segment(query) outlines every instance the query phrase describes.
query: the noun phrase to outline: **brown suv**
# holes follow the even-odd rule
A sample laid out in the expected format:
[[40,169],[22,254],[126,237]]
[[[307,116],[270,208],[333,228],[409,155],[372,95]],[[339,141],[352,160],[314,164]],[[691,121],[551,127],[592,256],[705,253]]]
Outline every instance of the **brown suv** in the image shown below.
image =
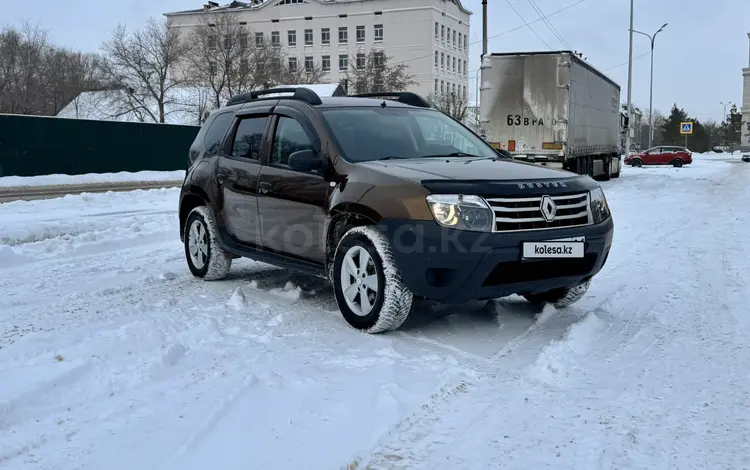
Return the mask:
[[561,308],[578,300],[607,260],[613,236],[613,223],[603,191],[591,177],[510,160],[465,126],[429,106],[423,98],[411,93],[375,94],[322,98],[306,87],[257,91],[237,96],[209,116],[190,149],[187,173],[179,200],[180,233],[189,267],[194,275],[211,281],[227,275],[233,258],[245,257],[326,277],[333,283],[336,301],[347,323],[371,334],[396,329],[405,321],[415,297],[450,303],[497,298],[516,293],[533,302],[550,302]]

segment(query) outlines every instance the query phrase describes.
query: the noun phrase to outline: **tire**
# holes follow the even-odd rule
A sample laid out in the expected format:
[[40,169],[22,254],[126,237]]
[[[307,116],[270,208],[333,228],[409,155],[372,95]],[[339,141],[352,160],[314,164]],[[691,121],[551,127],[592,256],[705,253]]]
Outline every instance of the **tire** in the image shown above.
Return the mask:
[[591,279],[585,282],[571,287],[556,289],[538,294],[528,295],[524,295],[525,299],[534,304],[544,304],[548,303],[552,304],[557,308],[565,308],[575,303],[583,297],[587,292],[591,283]]
[[683,162],[680,158],[673,160],[672,164],[673,166],[674,167],[679,168],[683,166]]
[[631,162],[631,166],[634,167],[642,167],[642,161],[639,159],[633,159]]
[[609,158],[605,158],[603,161],[604,173],[602,177],[603,182],[604,181],[608,181],[610,180],[612,176],[611,171],[612,162],[612,158],[611,157]]
[[195,276],[208,281],[222,279],[226,277],[231,267],[233,257],[219,246],[217,226],[214,218],[207,206],[198,206],[191,211],[186,220],[184,231],[184,244],[186,260],[191,273]]
[[[341,239],[336,249],[333,265],[333,279],[334,295],[338,306],[344,318],[352,327],[370,334],[382,333],[398,329],[408,317],[413,301],[413,294],[402,282],[401,274],[394,260],[389,242],[382,234],[372,227],[362,226],[350,229]],[[361,302],[363,291],[371,307],[369,311]],[[345,292],[349,289],[354,289],[354,293],[349,295],[348,300]],[[369,282],[359,281],[360,275]],[[353,273],[344,266],[352,266]]]

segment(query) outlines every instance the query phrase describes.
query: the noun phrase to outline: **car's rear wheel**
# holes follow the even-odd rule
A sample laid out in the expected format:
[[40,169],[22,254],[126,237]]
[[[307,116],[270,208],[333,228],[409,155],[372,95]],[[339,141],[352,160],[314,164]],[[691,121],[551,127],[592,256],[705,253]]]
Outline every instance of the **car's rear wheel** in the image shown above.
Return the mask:
[[678,158],[679,159],[675,159],[672,163],[673,166],[678,168],[683,166],[683,162],[682,160]]
[[192,275],[207,280],[217,280],[226,277],[231,267],[232,261],[232,256],[221,248],[218,242],[218,233],[216,223],[210,210],[205,206],[198,206],[191,211],[187,217],[184,229],[184,244],[187,263]]
[[641,167],[642,165],[642,161],[639,159],[633,159],[631,162],[631,166],[634,167]]
[[591,283],[591,279],[579,284],[565,288],[555,289],[542,293],[523,296],[530,302],[536,304],[544,304],[548,303],[552,304],[557,308],[562,308],[567,307],[575,303],[583,297],[587,292]]
[[399,328],[407,318],[412,306],[413,295],[401,280],[401,274],[393,258],[390,245],[385,237],[374,228],[365,226],[351,228],[341,239],[335,252],[332,279],[336,302],[344,318],[352,327],[370,333],[382,333]]

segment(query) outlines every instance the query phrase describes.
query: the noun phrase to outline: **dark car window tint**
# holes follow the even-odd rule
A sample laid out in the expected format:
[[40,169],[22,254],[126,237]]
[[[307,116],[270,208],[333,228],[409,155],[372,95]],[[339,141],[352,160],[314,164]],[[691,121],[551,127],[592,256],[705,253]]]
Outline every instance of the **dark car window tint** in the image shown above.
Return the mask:
[[300,123],[294,119],[283,116],[279,118],[273,144],[272,164],[279,165],[288,165],[289,156],[296,151],[313,149],[312,143],[308,137]]
[[244,119],[240,121],[236,132],[232,150],[232,156],[236,157],[253,159],[257,160],[259,157],[263,135],[266,127],[267,118],[264,116]]
[[210,154],[217,152],[220,146],[222,141],[225,136],[234,116],[233,112],[229,112],[218,115],[211,124],[205,136],[204,141],[206,148],[206,152]]

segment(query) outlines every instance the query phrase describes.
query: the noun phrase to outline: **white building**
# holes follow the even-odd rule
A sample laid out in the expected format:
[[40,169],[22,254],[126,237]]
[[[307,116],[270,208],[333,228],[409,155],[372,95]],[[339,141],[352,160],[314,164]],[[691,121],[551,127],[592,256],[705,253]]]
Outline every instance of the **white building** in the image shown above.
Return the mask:
[[[750,151],[750,52],[749,50],[748,67],[743,69],[743,98],[741,110],[742,115],[741,138],[741,146],[743,150]],[[747,34],[750,41],[750,33]]]
[[426,96],[435,92],[453,92],[468,97],[468,63],[470,11],[463,7],[460,0],[257,0],[250,2],[234,2],[223,6],[210,2],[199,9],[165,14],[173,27],[188,29],[199,25],[201,15],[222,12],[234,14],[255,34],[271,37],[271,43],[282,48],[289,60],[296,60],[296,64],[319,63],[326,73],[324,80],[328,83],[338,83],[343,79],[352,56],[363,57],[371,50],[383,50],[390,60],[389,64],[406,63],[409,67],[408,72],[418,84],[409,90]]

